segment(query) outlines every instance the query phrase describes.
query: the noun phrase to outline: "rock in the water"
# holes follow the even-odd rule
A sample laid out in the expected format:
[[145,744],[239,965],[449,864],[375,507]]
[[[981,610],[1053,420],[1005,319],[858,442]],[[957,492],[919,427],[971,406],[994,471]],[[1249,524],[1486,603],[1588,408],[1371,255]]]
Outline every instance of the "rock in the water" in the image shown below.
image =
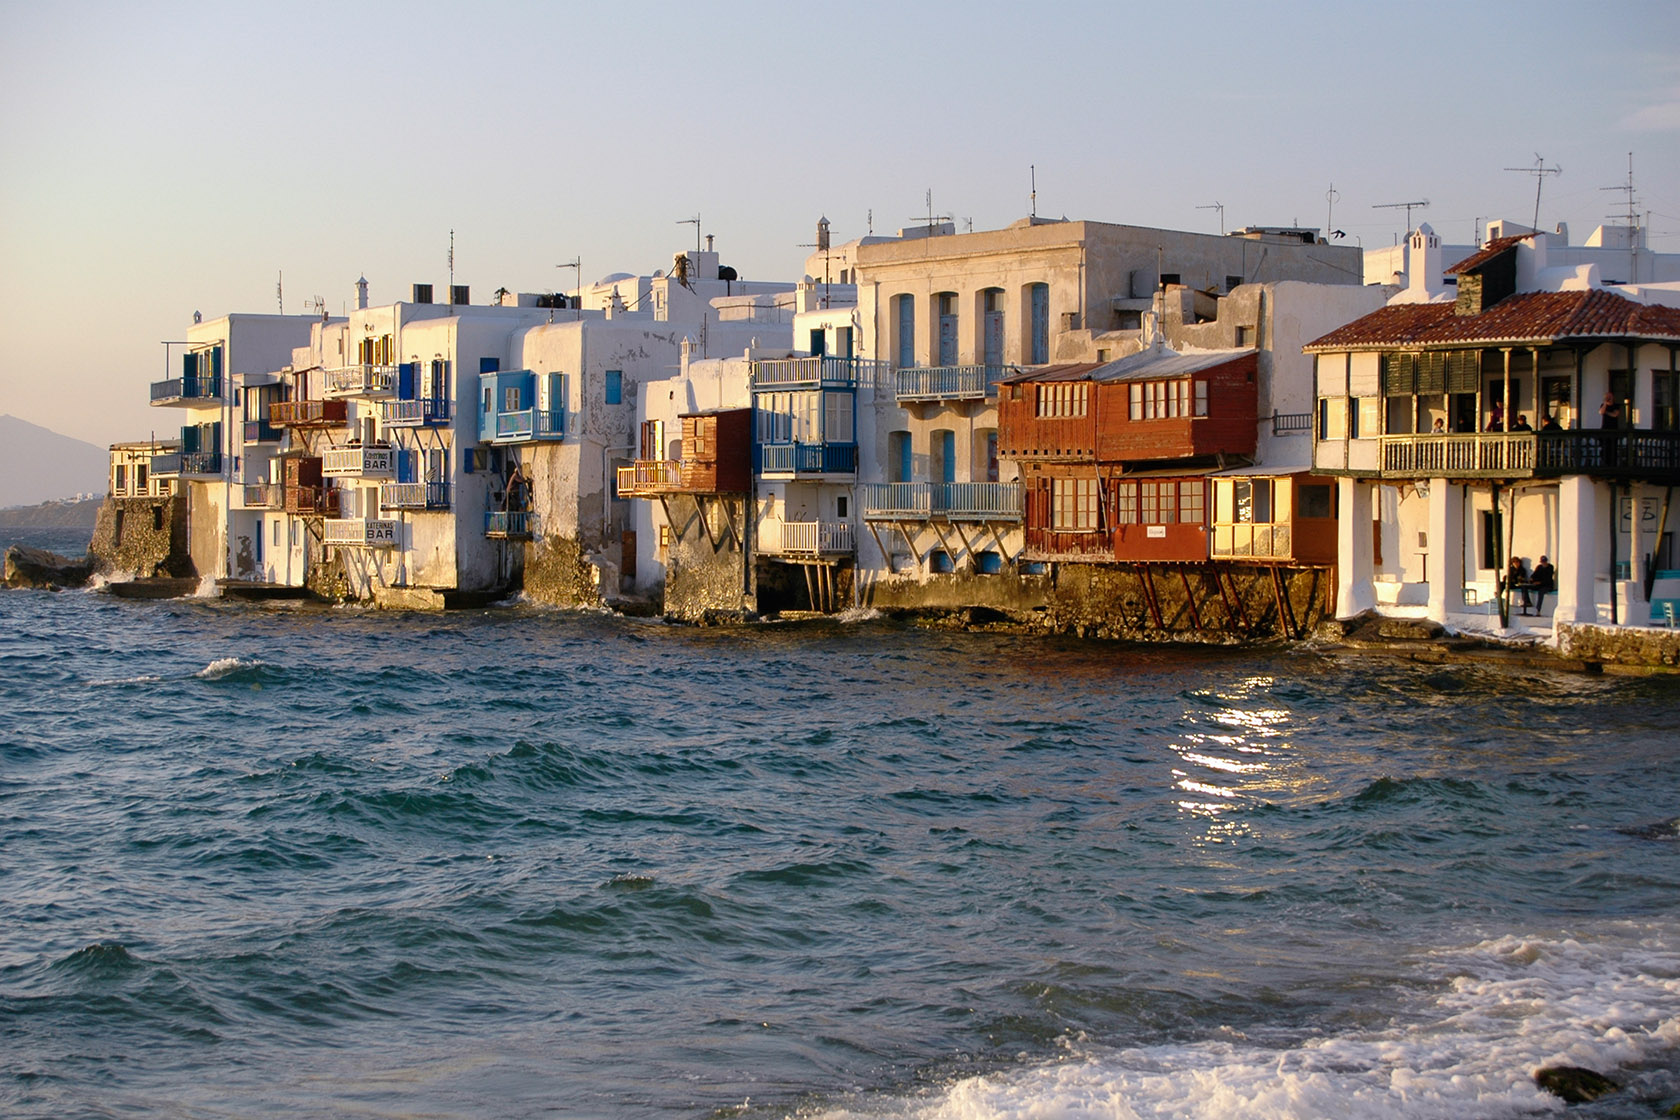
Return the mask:
[[89,559],[73,560],[45,550],[14,544],[5,554],[3,583],[6,587],[54,590],[85,585],[90,577],[92,568]]
[[1618,1084],[1601,1074],[1581,1067],[1558,1066],[1542,1068],[1534,1073],[1534,1081],[1539,1088],[1560,1098],[1568,1103],[1586,1103],[1619,1090]]

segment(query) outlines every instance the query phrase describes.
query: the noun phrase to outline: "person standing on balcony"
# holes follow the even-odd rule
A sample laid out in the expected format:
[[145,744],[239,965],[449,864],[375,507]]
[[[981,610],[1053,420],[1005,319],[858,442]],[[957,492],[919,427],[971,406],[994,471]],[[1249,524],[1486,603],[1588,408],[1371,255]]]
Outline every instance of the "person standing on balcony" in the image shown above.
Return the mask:
[[1601,418],[1601,429],[1612,430],[1619,428],[1622,411],[1621,406],[1612,392],[1607,392],[1598,410]]
[[1504,428],[1504,412],[1502,402],[1495,400],[1492,406],[1491,416],[1485,430],[1491,432],[1502,432]]

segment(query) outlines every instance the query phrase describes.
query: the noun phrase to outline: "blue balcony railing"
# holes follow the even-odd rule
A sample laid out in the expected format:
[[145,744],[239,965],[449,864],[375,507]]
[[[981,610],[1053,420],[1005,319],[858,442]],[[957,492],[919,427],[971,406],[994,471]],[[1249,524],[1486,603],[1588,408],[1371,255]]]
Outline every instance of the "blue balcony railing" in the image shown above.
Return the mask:
[[448,424],[451,414],[451,402],[445,398],[427,398],[412,400],[393,400],[382,403],[382,420],[385,425],[410,427]]
[[219,401],[222,396],[222,379],[219,374],[168,379],[151,383],[150,398],[152,404],[191,404],[201,402]]
[[485,523],[485,535],[492,538],[511,539],[530,539],[534,537],[537,526],[537,515],[528,511],[487,511]]
[[219,476],[222,472],[223,457],[220,451],[171,453],[151,457],[151,475],[170,477],[205,476]]
[[1019,483],[968,482],[936,483],[901,482],[897,483],[867,483],[859,486],[859,501],[865,518],[894,520],[929,519],[935,518],[964,521],[1019,521],[1022,516],[1022,493]]
[[758,471],[762,474],[855,474],[857,449],[855,444],[815,444],[757,444]]
[[515,442],[523,440],[560,439],[564,437],[565,415],[562,410],[547,411],[534,409],[525,409],[516,411],[496,413],[495,440],[499,442]]
[[1003,377],[1016,372],[1016,367],[1000,365],[968,365],[964,366],[939,366],[923,368],[901,368],[895,372],[895,391],[898,401],[984,399],[995,395],[997,382]]

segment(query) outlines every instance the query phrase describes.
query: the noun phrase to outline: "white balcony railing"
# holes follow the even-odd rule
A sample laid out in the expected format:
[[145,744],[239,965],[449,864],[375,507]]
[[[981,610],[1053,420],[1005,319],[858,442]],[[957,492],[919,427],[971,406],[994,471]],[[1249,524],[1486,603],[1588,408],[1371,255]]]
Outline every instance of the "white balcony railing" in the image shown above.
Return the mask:
[[326,450],[322,457],[322,473],[330,477],[385,479],[394,477],[394,453],[391,447],[351,447]]
[[324,370],[322,394],[326,397],[342,397],[373,398],[390,396],[396,392],[398,387],[398,367],[390,365],[363,364]]
[[681,489],[681,463],[676,460],[637,460],[631,465],[617,468],[616,479],[617,493],[621,496],[651,495]]
[[323,541],[326,545],[342,547],[391,548],[398,546],[399,521],[388,519],[329,519],[323,521]]
[[793,557],[812,557],[850,555],[855,552],[853,528],[850,523],[826,521],[796,522],[766,521],[761,529],[761,548],[766,554]]

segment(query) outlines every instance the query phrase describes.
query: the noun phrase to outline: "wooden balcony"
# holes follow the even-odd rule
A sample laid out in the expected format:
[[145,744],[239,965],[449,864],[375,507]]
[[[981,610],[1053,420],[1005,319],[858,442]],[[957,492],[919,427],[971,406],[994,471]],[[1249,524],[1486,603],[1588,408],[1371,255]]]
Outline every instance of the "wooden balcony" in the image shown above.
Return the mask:
[[343,400],[328,400],[306,399],[278,402],[270,405],[269,422],[278,427],[307,428],[325,428],[346,426],[348,420],[347,403]]
[[1385,478],[1500,479],[1574,475],[1680,484],[1680,433],[1639,430],[1571,430],[1553,432],[1473,433],[1398,435],[1380,436],[1379,472]]
[[866,483],[859,486],[859,502],[864,518],[874,520],[1021,521],[1023,513],[1022,490],[1019,483],[953,483]]
[[647,497],[683,491],[682,466],[678,460],[636,460],[632,465],[617,468],[616,479],[617,494],[621,497]]
[[284,508],[285,502],[284,487],[278,484],[248,484],[243,487],[243,507],[247,509],[280,510]]
[[339,507],[337,491],[320,486],[296,485],[284,487],[283,506],[285,512],[302,516],[336,517]]

